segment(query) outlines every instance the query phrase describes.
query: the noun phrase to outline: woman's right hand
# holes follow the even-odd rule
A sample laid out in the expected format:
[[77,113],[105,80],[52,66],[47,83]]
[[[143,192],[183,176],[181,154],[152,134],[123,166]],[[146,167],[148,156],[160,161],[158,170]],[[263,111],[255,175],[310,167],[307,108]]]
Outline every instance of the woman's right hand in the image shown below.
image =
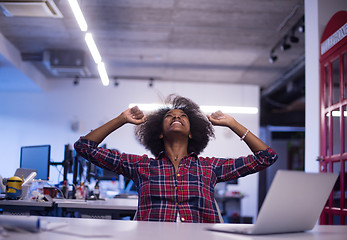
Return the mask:
[[127,123],[131,123],[137,125],[144,123],[146,121],[146,117],[142,111],[136,106],[131,108],[130,108],[123,112],[122,112],[121,116],[122,116],[126,124]]
[[102,142],[108,135],[120,127],[127,123],[131,123],[137,125],[144,123],[146,121],[146,117],[142,111],[136,106],[128,109],[123,112],[117,117],[113,119],[101,126],[87,134],[84,138],[95,142],[98,143]]

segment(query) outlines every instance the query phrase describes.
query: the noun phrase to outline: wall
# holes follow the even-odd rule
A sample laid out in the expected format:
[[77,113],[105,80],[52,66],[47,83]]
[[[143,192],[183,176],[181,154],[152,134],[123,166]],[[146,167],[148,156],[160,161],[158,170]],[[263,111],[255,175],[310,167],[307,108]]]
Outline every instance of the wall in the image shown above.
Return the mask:
[[347,10],[347,5],[346,0],[305,0],[305,53],[306,57],[305,62],[305,68],[306,74],[305,78],[306,90],[306,94],[305,98],[306,102],[306,123],[305,144],[306,148],[305,153],[305,171],[310,172],[318,172],[318,163],[316,160],[320,153],[320,137],[319,133],[320,131],[319,127],[320,121],[320,109],[319,100],[320,92],[319,59],[320,39],[326,25],[332,16],[338,11]]
[[[116,116],[128,107],[128,104],[133,102],[144,103],[159,102],[171,93],[176,93],[190,98],[201,105],[226,105],[259,107],[259,90],[258,86],[240,85],[226,85],[222,84],[216,85],[193,83],[155,82],[153,87],[149,89],[147,81],[121,81],[118,87],[111,86],[103,87],[100,81],[92,80],[81,80],[79,85],[74,86],[71,80],[57,80],[49,79],[47,89],[43,91],[20,92],[16,91],[0,93],[0,102],[5,103],[0,105],[0,124],[1,128],[0,149],[0,175],[7,177],[11,176],[19,165],[20,153],[20,147],[33,145],[50,144],[52,148],[51,161],[62,162],[64,152],[64,145],[68,143],[73,144],[79,137]],[[249,148],[227,129],[216,126],[216,138],[209,145],[201,155],[203,156],[232,157],[250,154]],[[133,132],[134,128],[130,125],[126,125],[105,139],[108,148],[116,148],[122,151],[141,154],[145,153],[149,154],[136,140]],[[235,190],[239,190],[245,193],[247,197],[242,201],[241,215],[255,217],[257,212],[258,176],[255,174],[239,180],[239,185],[235,186]],[[235,117],[257,135],[259,131],[259,114],[254,115],[235,115]],[[51,168],[51,181],[54,183],[62,179],[55,168]],[[78,123],[79,127],[76,132],[71,129],[71,123]]]

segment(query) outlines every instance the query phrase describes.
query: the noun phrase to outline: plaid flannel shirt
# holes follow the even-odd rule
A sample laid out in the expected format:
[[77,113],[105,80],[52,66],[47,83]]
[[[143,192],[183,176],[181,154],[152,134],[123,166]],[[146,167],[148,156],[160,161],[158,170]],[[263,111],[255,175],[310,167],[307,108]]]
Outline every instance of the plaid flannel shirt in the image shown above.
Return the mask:
[[269,166],[275,162],[278,156],[271,147],[264,151],[260,151],[249,156],[236,158],[220,158],[198,157],[194,152],[181,159],[177,174],[173,165],[165,152],[161,152],[156,159],[151,158],[146,155],[139,155],[127,154],[117,151],[98,147],[97,143],[81,138],[74,145],[77,152],[84,158],[101,167],[122,175],[134,181],[138,194],[138,208],[136,220],[147,221],[166,221],[175,222],[179,212],[181,222],[196,222],[215,223],[219,222],[218,214],[214,199],[214,188],[216,183],[231,180],[257,172]]

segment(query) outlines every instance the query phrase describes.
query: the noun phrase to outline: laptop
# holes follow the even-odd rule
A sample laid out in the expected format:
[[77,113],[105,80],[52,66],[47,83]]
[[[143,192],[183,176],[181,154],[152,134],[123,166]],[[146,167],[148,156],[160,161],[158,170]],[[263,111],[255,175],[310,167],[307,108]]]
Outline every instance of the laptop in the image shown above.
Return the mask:
[[299,171],[278,170],[264,201],[255,224],[216,224],[207,228],[208,230],[232,233],[237,233],[253,235],[282,233],[299,232],[307,231],[313,229],[323,209],[337,179],[338,175],[330,173],[307,173]]
[[17,168],[15,173],[14,176],[17,176],[21,178],[23,175],[24,180],[25,179],[33,172],[37,172],[37,170],[35,169],[19,168]]

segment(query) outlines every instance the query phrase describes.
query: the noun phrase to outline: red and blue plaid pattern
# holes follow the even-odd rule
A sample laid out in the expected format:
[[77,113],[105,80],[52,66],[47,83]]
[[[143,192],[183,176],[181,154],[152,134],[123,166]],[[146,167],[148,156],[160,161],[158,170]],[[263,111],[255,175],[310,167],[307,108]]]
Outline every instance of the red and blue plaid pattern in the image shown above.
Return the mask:
[[118,174],[122,174],[126,177],[133,180],[137,188],[139,200],[136,220],[149,221],[166,221],[175,222],[179,212],[181,221],[186,222],[194,222],[215,223],[219,222],[217,210],[214,200],[214,188],[216,183],[231,180],[257,172],[273,164],[277,160],[277,155],[273,149],[269,148],[265,151],[260,151],[251,155],[234,159],[199,157],[193,152],[181,160],[178,172],[176,174],[174,166],[164,152],[160,153],[157,158],[151,158],[146,155],[136,155],[121,153],[118,151],[100,148],[94,142],[81,138],[74,145],[76,150],[82,157],[103,168],[113,171]]

